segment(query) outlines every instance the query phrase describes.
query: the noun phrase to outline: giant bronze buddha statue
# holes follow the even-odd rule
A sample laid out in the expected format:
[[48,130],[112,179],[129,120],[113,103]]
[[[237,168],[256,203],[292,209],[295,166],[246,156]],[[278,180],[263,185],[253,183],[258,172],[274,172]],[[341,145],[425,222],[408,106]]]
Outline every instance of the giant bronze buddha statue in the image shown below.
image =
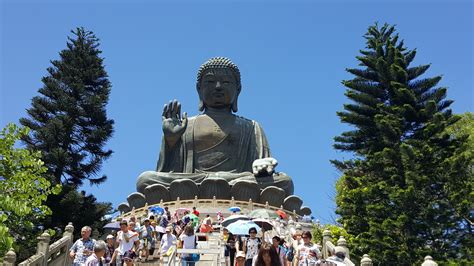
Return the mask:
[[241,78],[239,68],[227,58],[217,57],[209,60],[202,65],[198,72],[196,86],[199,97],[199,115],[188,118],[186,113],[181,114],[181,104],[175,100],[165,104],[162,114],[163,139],[156,171],[148,171],[141,174],[137,181],[137,191],[152,199],[174,200],[175,196],[182,198],[207,197],[228,198],[232,196],[236,199],[245,200],[251,198],[255,201],[268,202],[273,205],[286,203],[290,208],[301,207],[300,199],[293,195],[294,189],[292,179],[284,173],[274,171],[278,161],[271,157],[269,146],[262,128],[257,122],[235,115],[238,109],[238,97],[241,91]]

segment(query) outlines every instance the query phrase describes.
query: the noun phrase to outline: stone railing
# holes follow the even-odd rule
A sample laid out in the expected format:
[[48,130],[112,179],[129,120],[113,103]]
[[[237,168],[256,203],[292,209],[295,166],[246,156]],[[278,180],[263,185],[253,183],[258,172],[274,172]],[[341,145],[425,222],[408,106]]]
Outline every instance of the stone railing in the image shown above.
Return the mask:
[[[325,259],[335,253],[335,248],[336,246],[332,243],[331,239],[332,239],[331,233],[328,229],[323,232],[323,241],[322,254]],[[346,265],[351,266],[355,265],[350,259],[349,250],[347,246],[347,242],[342,235],[337,242],[337,246],[341,247],[345,250],[346,256],[344,262]],[[372,266],[373,264],[368,254],[364,254],[360,262],[360,266]],[[438,265],[431,256],[426,256],[423,263],[420,265],[425,266],[436,266]]]
[[[332,254],[335,254],[335,251],[336,245],[333,244],[331,240],[332,240],[331,232],[329,230],[325,230],[323,233],[322,254],[325,259],[329,258]],[[346,256],[344,262],[346,265],[351,266],[355,266],[355,264],[350,260],[350,256],[348,247],[347,246],[347,242],[343,236],[340,236],[339,240],[337,242],[337,246],[343,248],[345,252]],[[360,263],[361,266],[370,266],[372,265],[372,261],[367,254],[365,254]]]
[[[50,235],[46,232],[37,238],[38,240],[36,254],[32,256],[26,260],[17,265],[24,266],[36,266],[50,265],[55,266],[64,265],[72,265],[68,255],[69,254],[69,250],[73,243],[73,234],[74,228],[71,222],[66,227],[62,238],[55,242],[50,245]],[[11,266],[16,265],[16,255],[13,249],[12,249],[5,255],[3,265],[7,266]]]
[[283,206],[277,207],[269,205],[267,201],[266,204],[264,204],[253,202],[251,198],[249,201],[242,201],[234,200],[233,196],[230,200],[222,199],[216,199],[215,195],[212,199],[200,199],[196,196],[194,199],[182,200],[178,197],[175,201],[168,201],[164,203],[162,199],[159,204],[149,205],[144,203],[143,207],[138,208],[134,208],[130,211],[123,209],[119,208],[123,218],[133,215],[145,215],[147,212],[149,207],[155,206],[166,207],[176,209],[184,207],[192,208],[192,207],[196,206],[201,209],[212,208],[225,210],[223,212],[232,207],[237,206],[241,208],[242,212],[249,212],[253,210],[262,208],[276,211],[279,210],[284,211],[288,215],[292,216],[297,219],[301,219],[301,216],[296,213],[296,210],[290,211],[284,209]]

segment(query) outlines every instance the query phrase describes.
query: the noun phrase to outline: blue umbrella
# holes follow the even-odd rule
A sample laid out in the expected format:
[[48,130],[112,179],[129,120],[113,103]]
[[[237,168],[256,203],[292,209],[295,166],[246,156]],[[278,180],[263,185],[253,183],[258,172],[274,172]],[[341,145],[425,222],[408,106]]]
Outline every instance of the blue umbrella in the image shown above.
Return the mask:
[[236,206],[232,207],[231,208],[230,206],[229,211],[234,212],[240,212],[241,210],[241,208]]
[[162,215],[164,213],[164,209],[158,206],[151,206],[153,207],[149,207],[149,211],[153,212],[155,214]]
[[116,229],[120,229],[120,223],[118,222],[112,222],[107,224],[102,228],[106,229],[110,229],[114,230]]
[[252,221],[251,221],[240,220],[233,223],[232,223],[226,227],[229,231],[230,232],[235,235],[248,235],[249,229],[253,227],[254,228],[259,232],[261,229],[257,224]]

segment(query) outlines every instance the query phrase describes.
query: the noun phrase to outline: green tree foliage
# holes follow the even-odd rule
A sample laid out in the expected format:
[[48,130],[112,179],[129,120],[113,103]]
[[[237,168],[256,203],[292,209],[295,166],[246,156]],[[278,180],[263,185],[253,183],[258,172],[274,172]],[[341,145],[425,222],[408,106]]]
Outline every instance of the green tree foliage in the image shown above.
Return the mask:
[[[40,95],[33,98],[31,108],[27,109],[28,117],[20,119],[21,124],[31,128],[31,133],[23,139],[29,149],[41,151],[41,155],[53,184],[59,184],[63,185],[63,191],[57,196],[48,197],[47,204],[52,209],[52,216],[44,221],[44,227],[49,228],[56,227],[62,229],[71,221],[77,229],[87,225],[91,226],[94,221],[105,223],[100,219],[112,209],[110,203],[97,203],[95,197],[76,191],[86,180],[91,185],[97,185],[107,180],[105,175],[99,176],[102,163],[111,156],[113,151],[103,148],[113,132],[113,120],[107,118],[105,107],[108,101],[111,87],[108,77],[103,65],[103,58],[100,57],[99,40],[93,33],[82,28],[78,28],[72,32],[73,36],[68,38],[67,47],[59,53],[60,59],[51,61],[52,66],[47,69],[49,74],[42,78],[43,87],[39,89]],[[81,230],[75,230],[78,236]]]
[[472,195],[472,176],[467,175],[471,159],[461,155],[466,149],[467,137],[449,133],[446,129],[455,125],[460,116],[453,115],[449,107],[453,101],[446,99],[446,88],[437,86],[442,76],[420,78],[429,69],[429,65],[411,66],[417,51],[407,49],[392,26],[386,25],[382,27],[376,25],[368,28],[366,36],[367,46],[357,58],[362,68],[346,69],[356,77],[342,82],[348,88],[345,95],[353,102],[344,105],[344,111],[337,112],[342,122],[352,125],[354,129],[335,137],[334,147],[339,150],[354,153],[354,158],[343,161],[331,161],[343,173],[336,186],[337,193],[336,202],[341,224],[354,238],[355,249],[350,250],[358,257],[367,252],[377,265],[409,265],[420,262],[424,256],[429,254],[439,261],[469,256],[467,251],[472,245]]
[[0,132],[0,256],[4,255],[12,245],[24,236],[23,231],[34,228],[31,219],[36,219],[51,214],[50,210],[44,203],[49,195],[58,194],[61,189],[60,185],[52,186],[50,181],[44,177],[47,170],[40,158],[41,156],[39,152],[32,152],[23,148],[16,148],[15,143],[22,137],[28,134],[28,128],[19,128],[14,124],[9,124]]
[[318,223],[316,223],[313,227],[312,232],[312,236],[313,236],[312,240],[314,243],[318,243],[322,245],[323,241],[323,234],[325,230],[329,230],[331,233],[332,238],[331,242],[335,245],[337,245],[337,241],[339,240],[342,235],[346,241],[349,249],[351,249],[352,248],[353,236],[347,233],[347,232],[343,227],[336,225],[332,224],[328,224],[322,225]]

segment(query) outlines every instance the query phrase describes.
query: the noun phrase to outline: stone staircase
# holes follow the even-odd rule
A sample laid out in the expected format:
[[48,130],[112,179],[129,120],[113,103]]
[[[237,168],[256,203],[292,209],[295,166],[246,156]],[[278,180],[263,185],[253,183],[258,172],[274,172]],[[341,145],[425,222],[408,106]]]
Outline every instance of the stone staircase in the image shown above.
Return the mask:
[[[197,266],[215,266],[223,264],[222,258],[221,258],[224,253],[224,247],[225,246],[221,245],[220,234],[218,233],[212,233],[205,236],[209,239],[206,241],[198,241],[198,248],[200,256],[200,260],[194,264]],[[134,263],[134,265],[143,266],[150,266],[154,265],[158,266],[160,265],[159,258],[160,250],[156,249],[153,254],[148,257],[146,262],[142,262],[138,261]],[[194,250],[192,250],[178,249],[171,257],[175,258],[174,260],[170,258],[165,258],[164,265],[179,265],[180,261],[180,253],[188,251],[190,252]],[[202,233],[197,235],[203,235]]]

